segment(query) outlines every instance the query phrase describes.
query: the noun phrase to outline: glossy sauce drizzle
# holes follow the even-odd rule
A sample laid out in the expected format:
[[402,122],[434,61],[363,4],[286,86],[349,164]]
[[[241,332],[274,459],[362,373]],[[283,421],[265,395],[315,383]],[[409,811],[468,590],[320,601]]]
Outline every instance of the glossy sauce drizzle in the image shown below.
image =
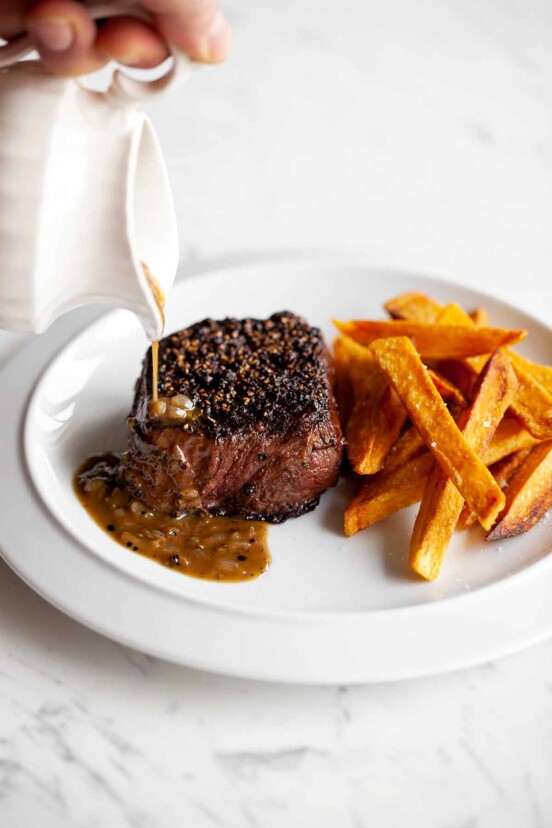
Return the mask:
[[[142,261],[141,264],[143,271],[156,303],[158,309],[162,319],[162,325],[163,331],[165,326],[165,314],[164,310],[165,304],[165,297],[155,277],[154,277],[146,263]],[[152,340],[152,399],[155,403],[158,399],[158,354],[159,340]]]
[[267,544],[267,525],[261,522],[229,517],[216,517],[192,514],[177,519],[161,513],[130,497],[118,484],[117,473],[120,457],[112,453],[89,458],[76,472],[74,482],[76,495],[92,519],[119,544],[168,568],[194,577],[219,581],[248,581],[261,575],[270,566],[270,555]]
[[157,403],[158,399],[158,360],[159,344],[159,340],[153,340],[152,343],[152,401]]

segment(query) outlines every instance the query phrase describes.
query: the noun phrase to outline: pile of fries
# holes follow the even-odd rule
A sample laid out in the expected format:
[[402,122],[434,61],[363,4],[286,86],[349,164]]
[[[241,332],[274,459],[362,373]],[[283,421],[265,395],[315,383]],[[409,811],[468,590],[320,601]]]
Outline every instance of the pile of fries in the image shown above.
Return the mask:
[[535,364],[510,349],[526,337],[526,331],[491,328],[484,308],[469,314],[455,304],[444,306],[420,293],[404,293],[385,304],[390,320],[334,322],[341,333],[334,344],[338,400],[346,438],[348,459],[360,486],[345,511],[344,530],[348,537],[421,500],[410,544],[410,563],[415,572],[430,581],[437,578],[453,532],[479,522],[486,531],[486,541],[502,539],[528,531],[552,506],[552,367]]

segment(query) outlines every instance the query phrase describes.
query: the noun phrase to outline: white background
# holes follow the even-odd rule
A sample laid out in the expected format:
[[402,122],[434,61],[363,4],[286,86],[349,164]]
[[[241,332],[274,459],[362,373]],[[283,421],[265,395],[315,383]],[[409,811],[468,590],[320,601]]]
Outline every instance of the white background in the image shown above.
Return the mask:
[[[327,245],[365,247],[383,263],[436,272],[492,292],[549,320],[552,309],[550,218],[552,214],[552,6],[545,0],[388,0],[347,0],[333,4],[312,0],[235,0],[225,6],[236,32],[234,57],[224,68],[201,70],[184,89],[149,108],[166,155],[175,195],[184,262],[255,250]],[[552,642],[490,665],[448,676],[373,687],[303,688],[265,685],[215,677],[168,665],[114,644],[67,619],[32,593],[2,564],[0,568],[0,824],[13,828],[30,825],[159,828],[178,826],[377,828],[542,828],[552,823]],[[3,334],[0,343],[6,356],[21,339]]]

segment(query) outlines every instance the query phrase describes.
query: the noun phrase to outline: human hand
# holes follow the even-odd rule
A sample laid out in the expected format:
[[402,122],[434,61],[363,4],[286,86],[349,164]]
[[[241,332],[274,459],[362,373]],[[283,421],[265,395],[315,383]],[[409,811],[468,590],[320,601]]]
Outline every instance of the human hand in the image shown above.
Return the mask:
[[[0,37],[9,40],[22,32],[27,31],[44,64],[55,74],[69,76],[84,74],[97,70],[110,60],[133,67],[150,68],[159,64],[170,54],[165,43],[170,43],[196,61],[207,63],[221,62],[228,54],[231,42],[231,30],[218,5],[217,0],[143,0],[136,6],[148,12],[153,20],[151,25],[130,16],[120,16],[108,19],[98,27],[87,12],[86,6],[74,0],[0,0]],[[127,0],[126,4],[130,10],[134,5]]]

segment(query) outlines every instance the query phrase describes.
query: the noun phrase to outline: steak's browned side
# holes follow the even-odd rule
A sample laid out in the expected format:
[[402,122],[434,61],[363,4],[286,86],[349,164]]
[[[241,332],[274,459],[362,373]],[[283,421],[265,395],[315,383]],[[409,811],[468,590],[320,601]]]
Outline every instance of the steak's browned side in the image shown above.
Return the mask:
[[131,418],[129,450],[123,457],[121,473],[125,486],[148,505],[175,515],[199,509],[218,515],[238,515],[275,522],[305,513],[317,505],[320,493],[337,482],[342,455],[342,438],[332,386],[333,374],[331,358],[319,330],[308,325],[305,320],[289,312],[281,312],[267,320],[245,319],[205,320],[161,340],[159,347],[159,397],[187,396],[195,403],[192,415],[182,426],[148,418],[148,402],[151,396],[151,351],[147,354],[137,386]]

